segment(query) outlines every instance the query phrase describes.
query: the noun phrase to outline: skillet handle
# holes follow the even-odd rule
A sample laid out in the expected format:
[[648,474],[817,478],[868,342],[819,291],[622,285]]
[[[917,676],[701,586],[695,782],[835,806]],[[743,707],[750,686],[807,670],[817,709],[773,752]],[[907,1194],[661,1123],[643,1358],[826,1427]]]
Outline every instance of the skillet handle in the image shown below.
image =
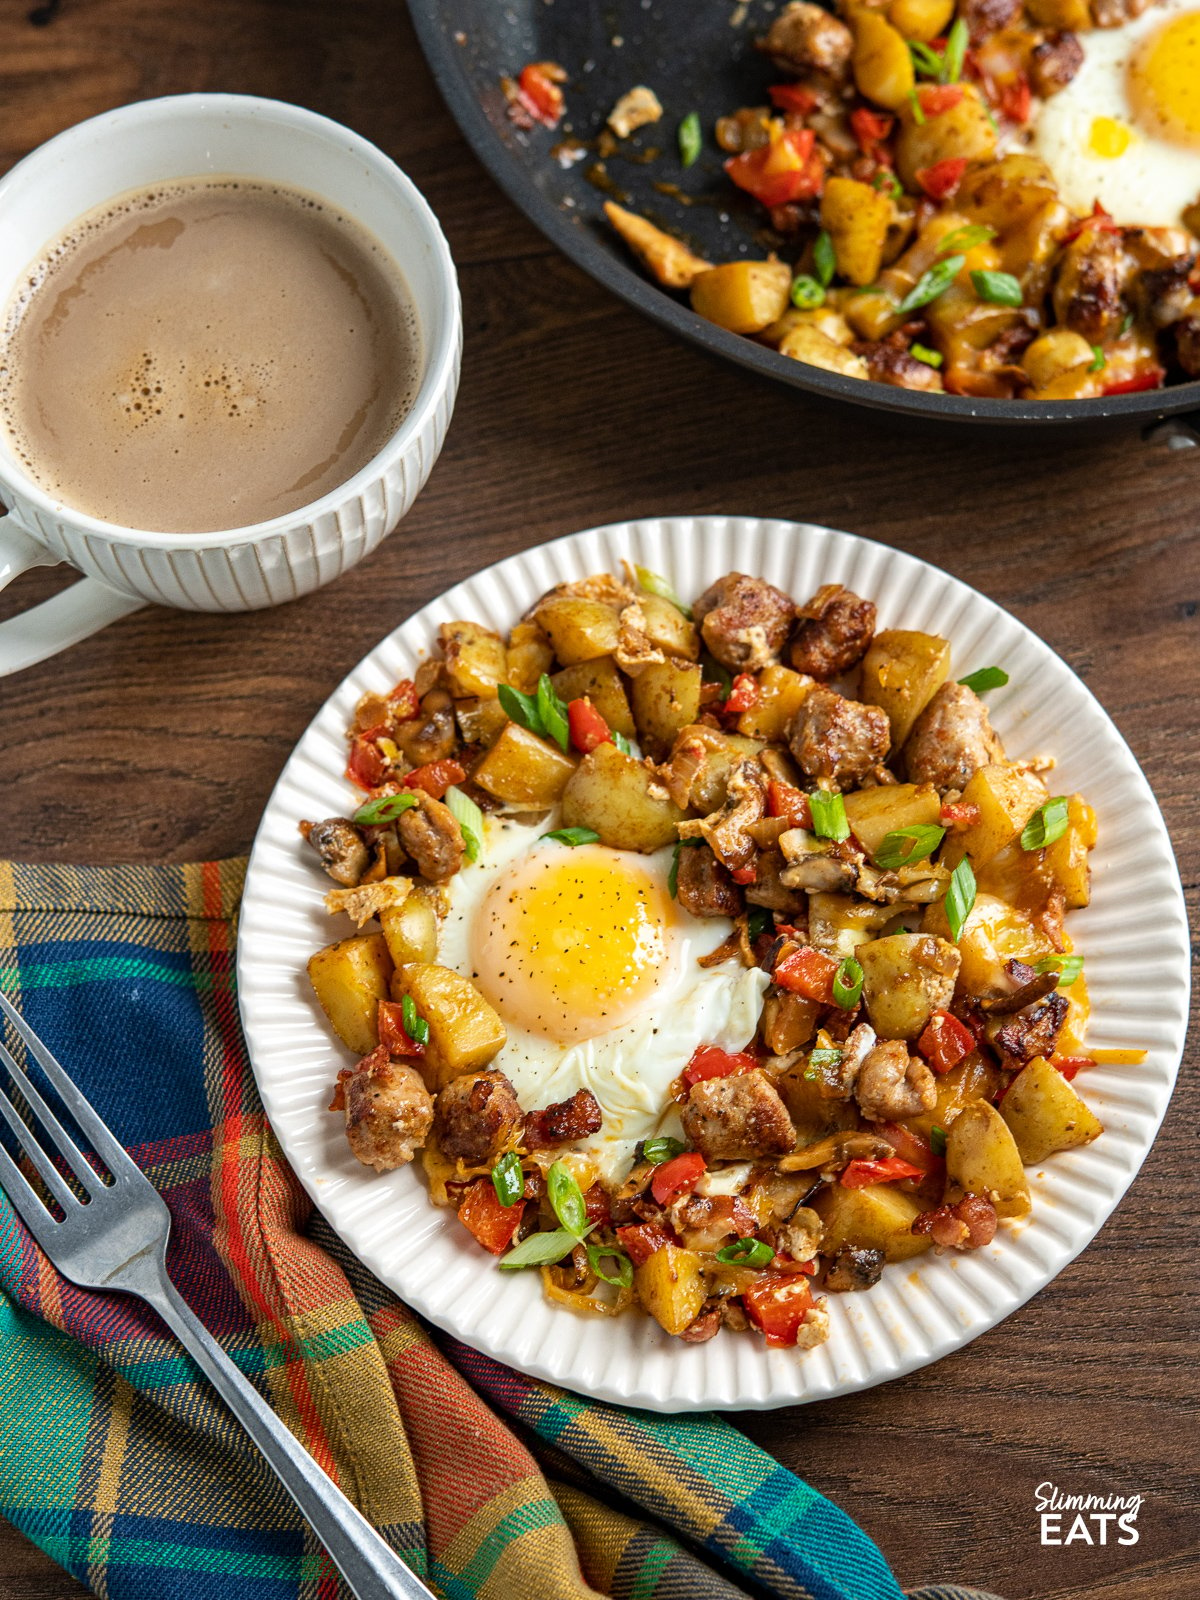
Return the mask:
[[1158,421],[1143,429],[1142,436],[1145,441],[1151,443],[1165,442],[1168,449],[1177,450],[1200,446],[1200,411],[1180,414]]

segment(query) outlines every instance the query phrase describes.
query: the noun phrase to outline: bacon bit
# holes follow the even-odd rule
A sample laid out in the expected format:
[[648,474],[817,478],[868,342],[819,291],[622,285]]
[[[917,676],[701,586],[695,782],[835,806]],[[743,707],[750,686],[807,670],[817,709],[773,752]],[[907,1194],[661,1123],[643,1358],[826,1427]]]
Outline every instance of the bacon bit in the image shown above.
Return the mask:
[[586,1192],[584,1197],[587,1222],[600,1226],[608,1226],[611,1221],[611,1213],[609,1196],[601,1184],[596,1181]]
[[913,1222],[911,1231],[918,1236],[928,1234],[939,1248],[970,1249],[979,1248],[991,1242],[997,1229],[997,1215],[993,1203],[984,1196],[969,1194],[954,1205],[945,1205],[920,1214]]
[[1032,92],[1029,82],[1024,73],[1018,73],[1015,79],[1004,85],[1000,91],[998,101],[998,110],[1005,119],[1016,124],[1024,124],[1028,122],[1032,107]]
[[378,1005],[378,1035],[381,1046],[385,1047],[389,1055],[404,1057],[424,1057],[426,1046],[411,1038],[404,1026],[402,1005],[389,1000],[379,1000]]
[[381,737],[388,737],[389,731],[387,725],[379,724],[356,736],[352,746],[345,776],[363,790],[371,790],[383,783],[388,771],[388,762],[375,741]]
[[404,775],[403,783],[406,790],[420,789],[435,799],[441,800],[449,787],[464,782],[466,771],[458,761],[445,758],[417,768]]
[[751,709],[758,704],[760,697],[760,689],[756,680],[750,674],[740,674],[733,679],[731,690],[722,707],[724,712],[730,714],[738,714]]
[[567,74],[561,66],[554,62],[544,61],[527,64],[521,71],[515,87],[515,101],[532,120],[552,128],[557,125],[564,111],[564,96],[558,85],[567,81]]
[[702,1045],[696,1049],[680,1077],[689,1087],[699,1082],[714,1078],[740,1074],[753,1070],[756,1065],[755,1057],[745,1052],[728,1052],[716,1046]]
[[918,169],[915,174],[916,181],[930,198],[939,201],[951,197],[958,189],[968,164],[966,158],[952,157],[938,162],[929,167]]
[[1105,385],[1101,391],[1104,396],[1113,396],[1157,389],[1162,386],[1166,371],[1157,363],[1130,377]]
[[602,1122],[600,1106],[593,1093],[587,1089],[581,1089],[568,1099],[526,1114],[522,1143],[526,1151],[533,1151],[584,1138],[599,1132]]
[[412,680],[399,681],[387,697],[389,705],[397,721],[411,720],[417,716],[420,708],[416,687]]
[[1064,235],[1063,243],[1073,242],[1088,228],[1095,228],[1111,232],[1121,232],[1121,227],[1097,199],[1094,203],[1092,213],[1071,225]]
[[881,153],[875,148],[885,142],[891,133],[894,123],[893,117],[860,106],[850,113],[850,123],[856,139],[864,155],[881,159]]
[[937,116],[957,106],[964,97],[965,91],[961,85],[922,85],[916,92],[922,112],[927,116]]
[[1068,1082],[1073,1080],[1079,1071],[1083,1069],[1094,1067],[1097,1063],[1093,1057],[1081,1056],[1063,1056],[1055,1055],[1050,1058],[1050,1064],[1056,1068]]
[[807,115],[815,109],[819,103],[818,97],[811,91],[798,84],[771,85],[767,91],[774,107],[801,115]]
[[832,984],[839,964],[834,959],[810,946],[803,946],[778,962],[773,974],[774,982],[780,987],[822,1004],[833,1004]]
[[339,1071],[332,1097],[327,1109],[332,1112],[339,1112],[344,1111],[346,1106],[345,1087],[345,1081],[353,1075],[354,1069],[343,1068]]
[[616,1228],[617,1239],[635,1267],[643,1265],[660,1249],[675,1242],[674,1236],[669,1229],[656,1222],[645,1222]]
[[951,829],[971,827],[977,825],[981,819],[980,807],[974,804],[943,802],[940,811],[940,820],[943,826]]
[[797,788],[772,778],[768,783],[768,815],[785,818],[791,826],[811,831],[812,819],[808,796]]

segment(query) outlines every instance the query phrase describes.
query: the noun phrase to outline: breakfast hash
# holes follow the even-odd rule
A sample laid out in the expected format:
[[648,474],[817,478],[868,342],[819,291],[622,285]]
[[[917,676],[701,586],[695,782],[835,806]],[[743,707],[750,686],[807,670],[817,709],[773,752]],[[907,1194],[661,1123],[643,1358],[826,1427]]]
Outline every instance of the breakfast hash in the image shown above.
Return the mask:
[[299,825],[333,886],[325,905],[359,929],[311,956],[308,976],[332,1028],[357,1060],[339,1071],[332,1101],[357,1161],[381,1173],[420,1159],[431,1195],[505,1271],[537,1268],[553,1302],[602,1316],[637,1307],[688,1343],[751,1326],[773,1347],[813,1347],[828,1336],[827,1294],[870,1290],[890,1262],[990,1245],[1001,1222],[1031,1212],[1028,1166],[1097,1138],[1103,1129],[1071,1082],[1084,1067],[1088,990],[1064,920],[1087,902],[1096,820],[1084,797],[1048,788],[1049,760],[1007,757],[983,697],[1008,681],[1000,664],[952,677],[949,642],[928,632],[876,628],[875,604],[832,582],[802,603],[756,576],[729,572],[687,606],[663,577],[639,567],[554,587],[505,636],[468,619],[441,624],[436,652],[387,693],[367,693],[356,708],[346,775],[360,793],[350,814]]

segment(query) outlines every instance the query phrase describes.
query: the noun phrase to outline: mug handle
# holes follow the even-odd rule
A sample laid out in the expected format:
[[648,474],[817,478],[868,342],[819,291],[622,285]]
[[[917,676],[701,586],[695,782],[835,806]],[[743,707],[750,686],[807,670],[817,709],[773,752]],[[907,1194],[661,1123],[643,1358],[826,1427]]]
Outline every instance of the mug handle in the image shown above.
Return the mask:
[[[0,677],[32,666],[86,638],[121,617],[146,605],[142,599],[121,594],[95,578],[84,577],[70,588],[15,617],[0,623]],[[58,564],[59,558],[25,532],[11,515],[0,516],[0,590],[20,574],[36,566]]]

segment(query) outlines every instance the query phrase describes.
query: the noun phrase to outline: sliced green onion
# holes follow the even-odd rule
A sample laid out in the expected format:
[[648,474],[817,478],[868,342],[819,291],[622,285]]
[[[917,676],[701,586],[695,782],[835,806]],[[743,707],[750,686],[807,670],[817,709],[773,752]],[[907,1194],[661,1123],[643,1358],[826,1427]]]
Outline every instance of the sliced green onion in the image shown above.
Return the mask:
[[672,899],[677,898],[680,857],[683,848],[696,846],[704,843],[703,839],[681,839],[676,841],[673,852],[671,866],[668,873],[667,884],[669,894]]
[[569,749],[570,739],[566,703],[558,696],[548,675],[542,674],[539,680],[536,698],[537,710],[547,736],[555,740],[564,752]]
[[1059,988],[1070,987],[1080,976],[1083,966],[1083,956],[1071,954],[1047,957],[1035,964],[1034,969],[1038,974],[1055,973],[1059,975]]
[[842,1059],[844,1053],[842,1049],[837,1047],[816,1047],[809,1054],[809,1066],[817,1070],[824,1070],[838,1065]]
[[401,1005],[403,1026],[408,1037],[416,1043],[424,1045],[428,1042],[430,1030],[427,1021],[420,1016],[411,995],[406,992],[402,997]]
[[627,755],[633,755],[633,747],[631,741],[625,736],[618,731],[613,730],[611,734],[611,738],[614,745],[619,751]]
[[1069,821],[1068,800],[1060,795],[1049,800],[1037,809],[1029,819],[1022,831],[1020,840],[1023,850],[1031,851],[1051,844],[1065,833]]
[[849,837],[850,830],[842,795],[836,791],[817,790],[808,795],[812,824],[812,832],[819,838],[840,841]]
[[944,67],[944,60],[941,54],[922,41],[909,40],[908,47],[913,64],[917,71],[928,77],[937,78],[942,74]]
[[483,815],[478,805],[466,794],[456,787],[451,787],[446,791],[444,802],[458,823],[463,839],[468,863],[478,860],[482,844],[484,829]]
[[926,118],[915,88],[908,91],[908,99],[914,123],[918,126],[924,126]]
[[549,1232],[535,1232],[520,1243],[499,1260],[497,1264],[500,1270],[514,1270],[531,1267],[538,1267],[556,1264],[572,1251],[579,1240],[565,1228]]
[[930,1130],[930,1144],[932,1155],[940,1157],[944,1157],[946,1153],[947,1141],[946,1130],[939,1125],[933,1125]]
[[1123,318],[1120,330],[1120,336],[1122,337],[1129,332],[1133,325],[1135,319],[1133,311],[1128,311]]
[[959,684],[967,687],[977,694],[1007,685],[1010,677],[1005,670],[997,666],[990,666],[978,670],[958,680]]
[[969,860],[965,855],[954,870],[944,901],[944,905],[953,942],[958,942],[966,921],[975,903],[976,895],[976,880]]
[[678,130],[678,141],[682,163],[685,168],[692,166],[699,156],[702,145],[702,133],[699,115],[694,111],[688,113],[680,122]]
[[524,1196],[524,1176],[520,1158],[516,1151],[510,1151],[501,1157],[492,1169],[491,1176],[496,1195],[504,1207],[511,1207],[519,1202]]
[[567,827],[545,833],[540,838],[553,840],[571,847],[599,842],[600,837],[599,833],[592,829],[585,827]]
[[707,650],[701,654],[702,681],[718,684],[722,691],[722,699],[727,698],[732,688],[732,677],[723,665],[716,660]]
[[755,1268],[764,1267],[774,1259],[776,1251],[762,1241],[751,1237],[746,1237],[719,1249],[716,1254],[716,1259],[723,1264],[745,1266]]
[[945,234],[941,239],[938,252],[939,256],[957,253],[964,253],[996,237],[997,230],[992,226],[984,224],[967,224],[952,230]]
[[798,274],[792,281],[790,293],[791,304],[798,310],[808,310],[820,307],[826,301],[825,289],[815,277],[807,274]]
[[[893,199],[900,198],[903,194],[903,188],[896,176],[888,168],[881,168],[872,179],[872,185],[876,190],[885,192]],[[860,288],[859,292],[863,292]]]
[[760,906],[749,906],[747,912],[747,933],[748,941],[752,944],[764,933],[773,929],[773,917],[771,912],[768,908]]
[[940,826],[931,824],[916,824],[890,831],[883,839],[875,855],[875,863],[886,871],[896,871],[903,867],[927,858],[939,847],[945,835],[945,829]]
[[909,353],[917,360],[935,369],[940,368],[944,359],[941,353],[920,343],[914,342],[910,347]]
[[[589,1266],[596,1277],[606,1283],[622,1288],[631,1287],[633,1280],[633,1264],[631,1258],[616,1247],[587,1244],[587,1255]],[[601,1264],[605,1260],[610,1260],[616,1263],[616,1275],[610,1275]]]
[[858,1004],[863,988],[864,974],[860,963],[853,957],[845,957],[833,976],[832,990],[834,1002],[843,1010],[851,1010]]
[[939,261],[925,272],[896,308],[898,315],[905,315],[930,303],[945,292],[964,265],[965,257],[961,254],[956,254]]
[[1023,293],[1019,280],[1011,274],[997,271],[976,270],[971,272],[971,281],[979,298],[985,302],[1019,308],[1023,302]]
[[355,824],[368,825],[375,825],[392,821],[405,811],[417,805],[419,801],[411,794],[401,793],[378,798],[366,803],[354,813],[352,820]]
[[1092,372],[1097,372],[1103,370],[1106,365],[1106,357],[1103,348],[1096,343],[1091,346],[1093,353],[1093,358],[1089,366],[1088,370]]
[[585,1198],[579,1184],[567,1165],[561,1161],[555,1161],[547,1172],[547,1193],[552,1208],[562,1227],[579,1240],[588,1232]]
[[660,1136],[644,1142],[642,1148],[643,1158],[656,1166],[684,1152],[686,1146],[680,1141],[670,1136]]
[[813,257],[816,277],[822,288],[828,288],[836,272],[836,256],[832,240],[828,231],[822,229],[818,235],[813,248]]
[[942,82],[950,84],[957,83],[961,77],[964,64],[966,51],[969,41],[969,31],[965,20],[960,16],[955,20],[949,32],[943,58]]
[[546,731],[539,712],[536,697],[529,695],[505,683],[498,686],[498,697],[501,705],[510,719],[539,736],[544,737]]
[[692,620],[692,610],[680,598],[667,579],[638,564],[634,569],[640,588],[645,592],[650,593],[666,600],[682,613],[688,620]]

